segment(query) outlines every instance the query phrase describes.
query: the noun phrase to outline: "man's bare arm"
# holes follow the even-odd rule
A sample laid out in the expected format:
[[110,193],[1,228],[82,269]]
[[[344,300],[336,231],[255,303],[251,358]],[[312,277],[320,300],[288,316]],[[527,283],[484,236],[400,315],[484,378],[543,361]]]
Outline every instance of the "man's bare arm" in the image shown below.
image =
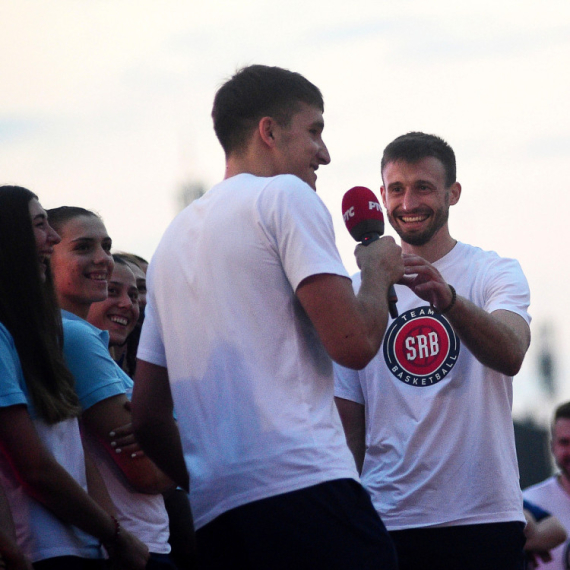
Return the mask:
[[134,432],[137,440],[147,455],[178,485],[187,491],[189,490],[189,476],[185,464],[179,431],[173,416],[173,404],[167,369],[157,365],[138,359],[132,401],[132,415]]
[[[524,319],[518,314],[505,310],[499,310],[489,313],[478,307],[466,298],[457,295],[454,305],[445,314],[463,343],[483,365],[512,377],[519,371],[530,343],[530,328]],[[402,282],[410,287],[414,293],[440,310],[445,310],[452,302],[452,290],[436,269],[429,263],[418,256],[404,255],[406,274]]]
[[358,295],[354,294],[350,280],[342,276],[329,274],[316,274],[302,281],[295,293],[316,329],[325,348],[334,361],[348,368],[363,369],[378,351],[384,334],[388,318],[387,294],[389,286],[399,280],[403,273],[403,267],[400,249],[391,237],[385,237],[367,246],[357,246],[356,254],[361,271],[362,282]]

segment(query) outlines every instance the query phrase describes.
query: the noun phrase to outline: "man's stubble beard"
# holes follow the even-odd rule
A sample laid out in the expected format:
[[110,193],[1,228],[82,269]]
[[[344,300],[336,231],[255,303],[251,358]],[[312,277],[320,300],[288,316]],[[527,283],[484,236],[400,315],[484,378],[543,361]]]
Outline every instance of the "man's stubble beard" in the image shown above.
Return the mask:
[[437,210],[430,226],[421,233],[408,235],[402,227],[396,222],[394,217],[389,212],[387,213],[390,224],[399,236],[402,241],[413,246],[422,246],[428,243],[437,232],[447,223],[449,216],[449,203],[447,203],[445,207]]

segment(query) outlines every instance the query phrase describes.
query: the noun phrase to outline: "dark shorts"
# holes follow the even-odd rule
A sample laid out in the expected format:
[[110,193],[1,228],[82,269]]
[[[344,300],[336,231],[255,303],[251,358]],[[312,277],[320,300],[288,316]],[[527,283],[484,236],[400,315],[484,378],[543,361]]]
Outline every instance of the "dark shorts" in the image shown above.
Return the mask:
[[146,570],[177,570],[177,567],[170,555],[164,554],[150,553],[150,557],[146,565]]
[[108,567],[106,561],[102,559],[96,560],[83,558],[75,556],[63,556],[46,559],[33,563],[34,570],[104,570]]
[[524,524],[520,522],[483,524],[432,528],[418,528],[389,532],[397,549],[400,570],[482,570],[522,570],[524,566],[524,556],[523,549],[525,541]]
[[196,532],[200,568],[204,570],[246,569],[251,570],[395,570],[397,566],[394,547],[383,524],[373,507],[370,498],[360,484],[350,479],[341,479],[253,502],[226,512]]

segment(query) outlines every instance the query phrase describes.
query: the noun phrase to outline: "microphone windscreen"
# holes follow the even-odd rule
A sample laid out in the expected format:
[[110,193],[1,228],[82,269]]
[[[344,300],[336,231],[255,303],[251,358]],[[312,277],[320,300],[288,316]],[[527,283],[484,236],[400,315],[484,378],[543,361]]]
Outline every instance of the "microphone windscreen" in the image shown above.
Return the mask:
[[372,191],[366,187],[360,186],[356,186],[347,191],[344,196],[342,202],[342,207],[343,217],[347,228],[352,237],[357,241],[362,241],[361,239],[365,234],[373,232],[383,235],[384,231],[384,220],[380,203]]

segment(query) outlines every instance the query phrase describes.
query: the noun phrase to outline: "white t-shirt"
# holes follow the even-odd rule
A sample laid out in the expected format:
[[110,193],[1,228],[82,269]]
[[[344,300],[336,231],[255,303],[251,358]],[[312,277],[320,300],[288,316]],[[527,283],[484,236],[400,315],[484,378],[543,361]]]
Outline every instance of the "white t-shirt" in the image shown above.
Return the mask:
[[[33,562],[63,556],[74,556],[97,559],[102,557],[100,546],[96,538],[61,520],[42,504],[30,496],[13,470],[7,456],[0,451],[0,483],[4,488],[13,517],[18,544],[26,556]],[[84,454],[77,419],[73,418],[50,425],[36,416],[27,388],[14,342],[10,334],[4,326],[0,323],[0,407],[6,407],[22,404],[26,406],[42,443],[55,459],[74,479],[87,492]]]
[[[531,486],[523,491],[524,498],[554,516],[557,517],[566,530],[570,533],[570,495],[563,489],[558,480],[558,476],[554,476],[538,484]],[[542,570],[568,570],[570,567],[570,536],[564,543],[551,550],[552,561],[547,563],[541,563],[535,567]]]
[[266,179],[243,173],[222,182],[184,210],[169,226],[152,260],[148,273],[149,295],[138,358],[167,368],[190,479],[191,501],[197,529],[228,510],[253,501],[335,479],[358,477],[348,448],[333,400],[332,363],[294,292],[307,276],[326,273],[348,277],[336,249],[331,217],[318,195],[306,184],[291,174]]
[[[363,371],[355,371],[336,366],[335,396],[366,405],[366,452],[361,480],[372,496],[374,505],[389,530],[434,526],[444,526],[514,521],[524,521],[512,422],[512,379],[482,365],[460,342],[445,316],[435,314],[426,303],[404,286],[396,286],[400,316],[389,324],[380,352]],[[433,264],[459,294],[490,313],[499,309],[509,310],[530,321],[527,311],[529,300],[528,284],[517,261],[458,242],[451,252]],[[358,275],[353,284],[358,288],[360,280]]]

